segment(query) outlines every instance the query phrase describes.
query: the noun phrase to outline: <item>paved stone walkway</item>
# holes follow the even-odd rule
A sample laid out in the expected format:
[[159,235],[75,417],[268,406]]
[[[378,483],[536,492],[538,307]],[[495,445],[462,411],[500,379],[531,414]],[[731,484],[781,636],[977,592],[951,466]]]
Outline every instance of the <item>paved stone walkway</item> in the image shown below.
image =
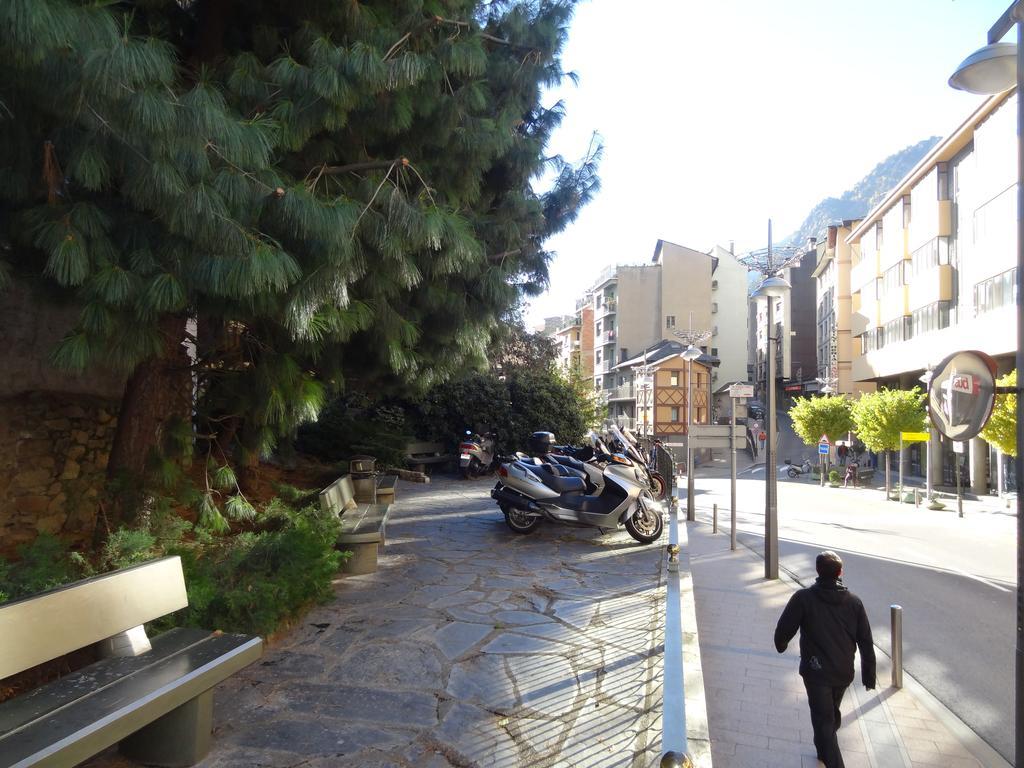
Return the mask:
[[[476,766],[648,766],[658,764],[661,732],[661,626],[664,620],[663,546],[639,546],[624,530],[611,534],[547,524],[526,537],[510,532],[488,493],[493,481],[441,480],[424,487],[402,482],[388,523],[388,544],[376,574],[338,579],[335,601],[308,614],[301,626],[257,663],[216,689],[214,747],[203,768],[255,766],[326,768],[330,766],[446,768]],[[94,768],[123,764],[112,752],[88,764]]]
[[[488,495],[490,481],[439,480],[425,487],[401,483],[388,527],[388,546],[376,574],[338,579],[334,601],[313,611],[260,661],[216,689],[214,748],[202,768],[271,767],[448,768],[533,766],[656,766],[660,758],[664,600],[663,546],[640,546],[623,531],[607,534],[546,524],[528,537],[511,533]],[[745,548],[730,552],[727,535],[712,535],[706,523],[683,524],[684,563],[691,571],[714,768],[810,768],[817,766],[794,640],[787,654],[777,655],[771,642],[775,621],[796,585],[787,581],[765,582],[761,557]],[[865,693],[858,681],[844,700],[840,739],[848,768],[1003,768],[1007,766],[958,721],[936,715],[927,693],[911,684],[899,692],[888,687],[888,660],[879,654],[879,690]],[[128,764],[111,751],[87,764],[91,768],[122,768]]]

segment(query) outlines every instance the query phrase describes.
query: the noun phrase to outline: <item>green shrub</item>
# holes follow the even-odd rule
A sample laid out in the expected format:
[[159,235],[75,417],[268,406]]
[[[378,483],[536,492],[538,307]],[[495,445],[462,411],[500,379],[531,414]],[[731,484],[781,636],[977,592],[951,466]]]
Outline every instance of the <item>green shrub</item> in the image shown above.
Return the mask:
[[[335,515],[323,513],[316,504],[297,510],[275,498],[260,510],[257,521],[262,530],[218,538],[179,519],[160,505],[141,519],[139,528],[122,528],[112,533],[92,564],[55,537],[44,534],[19,551],[20,559],[12,564],[0,559],[0,602],[27,596],[101,572],[116,570],[167,555],[181,556],[190,606],[152,624],[158,632],[174,626],[191,626],[235,632],[268,635],[313,602],[331,597],[333,580],[346,553],[335,551],[339,523]],[[193,534],[188,540],[182,537],[191,529]]]
[[172,618],[172,624],[267,635],[310,603],[328,598],[332,595],[331,584],[344,555],[333,549],[339,527],[334,515],[323,515],[315,505],[295,511],[278,502],[273,522],[281,528],[231,537],[204,548],[184,548],[176,553],[182,555],[190,606]]
[[829,482],[834,484],[838,484],[841,479],[840,473],[837,470],[833,469],[829,471],[828,478]]
[[14,600],[51,589],[91,575],[93,568],[80,554],[69,551],[67,545],[55,536],[43,532],[31,543],[19,548],[19,559],[14,563],[0,562],[0,596],[5,600]]

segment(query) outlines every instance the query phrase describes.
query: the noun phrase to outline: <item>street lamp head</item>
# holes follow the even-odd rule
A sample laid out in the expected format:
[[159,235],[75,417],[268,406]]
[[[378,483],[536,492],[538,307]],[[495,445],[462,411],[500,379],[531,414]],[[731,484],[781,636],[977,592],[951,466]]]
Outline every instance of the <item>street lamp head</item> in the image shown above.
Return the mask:
[[826,395],[835,393],[835,389],[831,386],[826,384],[820,388],[819,391],[822,394],[826,394]]
[[1016,66],[1017,46],[1013,43],[993,43],[974,52],[963,61],[949,79],[948,83],[952,88],[980,95],[990,95],[1000,93],[1014,86],[1016,82]]
[[701,350],[692,344],[690,344],[683,352],[681,356],[685,361],[690,362],[699,358],[702,354]]
[[785,297],[790,292],[792,285],[784,278],[775,274],[775,276],[766,277],[752,294],[755,299],[780,298]]

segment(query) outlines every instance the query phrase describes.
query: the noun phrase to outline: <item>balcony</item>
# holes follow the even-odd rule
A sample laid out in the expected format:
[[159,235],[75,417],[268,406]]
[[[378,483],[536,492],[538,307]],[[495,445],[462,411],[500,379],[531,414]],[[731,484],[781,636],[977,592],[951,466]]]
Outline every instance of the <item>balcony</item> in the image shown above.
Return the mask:
[[598,343],[602,345],[607,345],[614,344],[616,339],[616,334],[614,330],[601,333],[598,338]]
[[635,391],[632,384],[628,384],[616,387],[609,391],[608,397],[609,401],[616,400],[635,400]]
[[614,362],[609,360],[604,360],[600,362],[595,364],[595,372],[602,373],[609,373],[614,367]]
[[878,267],[877,257],[873,254],[866,257],[851,268],[850,287],[853,292],[869,286],[872,291],[874,290],[874,280],[881,276]]
[[909,309],[914,310],[931,304],[937,301],[948,301],[952,299],[953,291],[953,278],[952,267],[947,264],[940,264],[922,273],[914,275],[909,286]]
[[613,298],[602,302],[601,306],[597,307],[595,313],[595,319],[605,317],[605,316],[615,314],[617,310],[617,301]]

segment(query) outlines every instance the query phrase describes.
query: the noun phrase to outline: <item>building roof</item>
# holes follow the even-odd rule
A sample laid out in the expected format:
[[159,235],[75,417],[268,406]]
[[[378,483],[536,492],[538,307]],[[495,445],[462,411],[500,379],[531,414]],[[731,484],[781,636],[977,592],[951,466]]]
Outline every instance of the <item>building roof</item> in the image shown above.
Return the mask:
[[901,181],[890,191],[888,195],[865,216],[846,239],[847,244],[857,243],[869,228],[879,220],[931,170],[937,163],[948,161],[969,143],[973,138],[974,129],[1014,93],[1015,87],[1005,92],[989,97],[976,109],[949,135],[937,143]]
[[718,267],[719,257],[712,255],[710,251],[705,252],[694,249],[669,241],[662,239],[658,239],[654,252],[652,256],[652,262],[656,264],[660,262],[661,257],[661,253],[665,245],[669,245],[678,248],[695,253],[704,255],[711,259],[712,263],[712,275]]
[[[649,347],[639,354],[618,364],[612,370],[625,370],[643,364],[645,360],[647,365],[656,367],[660,364],[672,358],[681,354],[685,351],[687,346],[678,341],[664,339]],[[695,361],[704,365],[713,367],[720,365],[720,359],[716,356],[704,353]]]

